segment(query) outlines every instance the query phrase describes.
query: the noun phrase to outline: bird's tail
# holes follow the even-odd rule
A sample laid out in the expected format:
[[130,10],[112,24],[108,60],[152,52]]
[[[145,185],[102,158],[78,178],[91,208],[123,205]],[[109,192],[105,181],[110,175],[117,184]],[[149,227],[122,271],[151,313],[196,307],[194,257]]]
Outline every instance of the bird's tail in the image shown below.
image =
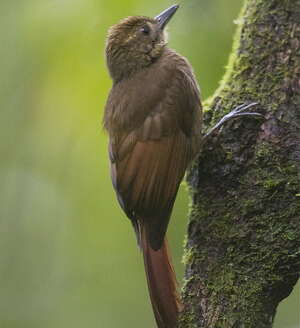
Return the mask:
[[165,238],[161,248],[157,250],[153,250],[150,245],[145,229],[141,229],[141,238],[140,242],[143,253],[145,269],[150,297],[154,313],[158,328],[174,328],[177,326],[178,314],[181,309],[181,305],[177,291],[177,280],[171,263],[171,259],[169,255],[167,241]]

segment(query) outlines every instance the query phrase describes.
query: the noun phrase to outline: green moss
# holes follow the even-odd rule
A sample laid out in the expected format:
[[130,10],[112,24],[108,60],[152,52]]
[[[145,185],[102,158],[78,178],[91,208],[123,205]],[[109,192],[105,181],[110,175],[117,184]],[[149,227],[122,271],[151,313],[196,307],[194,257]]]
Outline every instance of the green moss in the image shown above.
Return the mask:
[[271,189],[271,191],[275,190],[283,184],[285,184],[285,180],[283,179],[276,180],[274,179],[265,179],[267,180],[263,181],[263,187],[268,190],[270,191]]
[[293,126],[296,114],[292,111],[299,107],[300,98],[290,93],[293,83],[299,80],[300,59],[297,48],[300,30],[296,31],[292,21],[299,21],[300,7],[296,10],[293,1],[278,1],[248,0],[238,20],[238,28],[227,70],[214,96],[205,102],[205,119],[206,129],[214,125],[219,118],[238,104],[253,101],[259,102],[258,110],[266,114],[266,120],[261,128],[259,122],[248,120],[241,120],[227,126],[220,137],[215,149],[205,149],[193,165],[188,177],[193,195],[193,202],[190,214],[189,234],[185,249],[184,262],[187,268],[183,294],[184,302],[187,306],[182,315],[179,327],[183,328],[198,327],[234,327],[261,328],[270,327],[278,302],[290,293],[297,277],[290,273],[299,271],[300,255],[300,204],[299,200],[300,182],[299,169],[291,155],[292,149],[290,144],[294,137],[296,146],[297,142],[295,135],[287,135]]
[[182,262],[185,266],[186,265],[190,262],[190,259],[195,257],[195,255],[192,249],[192,248],[187,249],[186,247],[185,250],[185,251],[182,258]]

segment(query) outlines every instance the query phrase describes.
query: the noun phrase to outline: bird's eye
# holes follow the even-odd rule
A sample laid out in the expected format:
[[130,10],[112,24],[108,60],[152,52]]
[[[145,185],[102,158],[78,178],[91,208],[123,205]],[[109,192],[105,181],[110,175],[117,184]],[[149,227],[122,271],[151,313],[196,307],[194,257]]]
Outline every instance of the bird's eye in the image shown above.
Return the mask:
[[146,35],[148,35],[150,33],[150,29],[148,25],[146,25],[141,28],[141,32]]

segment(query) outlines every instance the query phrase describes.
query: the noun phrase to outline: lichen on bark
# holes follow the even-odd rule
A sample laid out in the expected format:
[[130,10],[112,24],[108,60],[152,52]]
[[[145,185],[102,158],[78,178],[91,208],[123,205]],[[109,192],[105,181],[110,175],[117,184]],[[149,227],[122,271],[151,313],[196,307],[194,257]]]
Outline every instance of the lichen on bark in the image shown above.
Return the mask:
[[196,159],[187,176],[192,200],[184,260],[186,267],[185,280],[182,295],[184,307],[179,324],[179,328],[204,327],[249,327],[258,328],[271,327],[278,303],[290,294],[299,276],[300,262],[300,0],[247,0],[238,20],[239,26],[226,74],[214,96],[206,104],[204,119],[205,127],[210,127],[222,116],[236,105],[252,101],[258,102],[257,110],[265,115],[265,121],[243,118],[227,123],[221,134],[211,139]]

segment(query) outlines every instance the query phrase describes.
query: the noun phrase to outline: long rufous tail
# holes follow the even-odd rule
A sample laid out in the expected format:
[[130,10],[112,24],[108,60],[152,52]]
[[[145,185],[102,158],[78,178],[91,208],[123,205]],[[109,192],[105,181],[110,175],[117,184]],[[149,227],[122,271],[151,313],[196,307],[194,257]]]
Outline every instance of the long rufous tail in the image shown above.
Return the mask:
[[174,328],[177,326],[178,314],[181,308],[181,305],[177,291],[177,280],[171,263],[171,259],[169,255],[167,241],[165,238],[161,248],[156,251],[152,249],[148,240],[145,229],[141,229],[141,246],[143,253],[145,270],[147,278],[149,292],[154,313],[158,328]]

